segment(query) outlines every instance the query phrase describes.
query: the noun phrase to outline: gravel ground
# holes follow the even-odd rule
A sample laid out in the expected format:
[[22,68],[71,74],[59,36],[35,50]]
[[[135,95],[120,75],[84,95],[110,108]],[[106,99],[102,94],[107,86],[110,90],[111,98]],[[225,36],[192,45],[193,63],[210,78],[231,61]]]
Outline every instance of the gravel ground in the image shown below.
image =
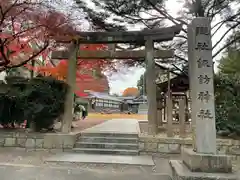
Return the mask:
[[[94,126],[102,123],[108,120],[100,119],[95,119],[87,118],[84,120],[73,121],[72,125],[75,127],[72,129],[72,132],[79,132],[85,129],[90,128]],[[61,123],[59,122],[54,125],[55,130],[60,131],[61,125]]]

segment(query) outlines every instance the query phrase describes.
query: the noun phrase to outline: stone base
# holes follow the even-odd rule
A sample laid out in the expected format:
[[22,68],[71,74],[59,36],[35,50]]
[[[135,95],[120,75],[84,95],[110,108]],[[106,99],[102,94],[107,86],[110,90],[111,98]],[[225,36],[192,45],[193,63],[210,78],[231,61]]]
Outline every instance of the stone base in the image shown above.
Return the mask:
[[230,156],[217,154],[216,155],[210,154],[203,154],[194,152],[192,149],[184,148],[182,150],[182,159],[184,164],[193,172],[197,172],[214,173],[228,173],[232,172],[232,167],[231,158]]
[[148,104],[144,103],[145,104],[140,104],[138,110],[138,114],[145,115],[149,114],[148,113]]
[[173,180],[237,180],[237,175],[233,173],[210,173],[194,172],[190,171],[187,167],[182,161],[178,160],[171,160],[170,163],[171,169],[172,167],[173,176]]
[[158,126],[158,132],[166,132],[168,130],[162,125],[160,126]]
[[148,125],[148,134],[151,135],[156,135],[157,133],[157,127],[155,125],[149,124]]

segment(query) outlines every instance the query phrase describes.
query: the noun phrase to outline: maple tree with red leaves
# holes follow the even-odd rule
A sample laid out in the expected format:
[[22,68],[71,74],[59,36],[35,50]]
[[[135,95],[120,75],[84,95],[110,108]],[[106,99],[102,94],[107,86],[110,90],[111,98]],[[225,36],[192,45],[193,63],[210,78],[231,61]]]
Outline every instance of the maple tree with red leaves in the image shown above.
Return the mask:
[[[109,90],[108,80],[104,74],[102,74],[102,70],[107,69],[109,69],[113,71],[115,70],[114,63],[112,63],[112,61],[101,59],[82,59],[78,58],[77,62],[76,83],[76,89],[75,94],[82,97],[83,96],[87,96],[87,94],[83,92],[86,90],[90,90],[100,92],[105,92]],[[68,60],[63,59],[59,61],[59,63],[55,66],[49,59],[47,60],[45,59],[46,63],[47,62],[44,66],[40,66],[34,67],[28,64],[24,65],[30,70],[32,70],[42,75],[47,76],[51,76],[59,80],[61,80],[66,81],[68,72]],[[107,46],[99,44],[89,44],[87,45],[81,45],[80,48],[81,51],[91,51],[95,50],[96,51],[103,50],[107,49]],[[47,59],[48,56],[43,57]]]
[[[72,39],[75,37],[76,33],[74,26],[70,19],[63,14],[58,12],[53,9],[47,7],[41,3],[36,3],[30,0],[20,1],[22,0],[0,0],[0,6],[1,10],[0,15],[0,71],[16,67],[24,66],[31,70],[36,71],[41,74],[47,76],[52,76],[60,80],[66,80],[68,65],[67,60],[61,60],[56,66],[52,64],[49,58],[51,51],[56,50],[58,45],[54,40],[61,40]],[[77,72],[77,78],[76,82],[78,87],[77,93],[83,95],[84,89],[81,87],[97,91],[105,91],[108,86],[108,83],[106,79],[101,81],[92,75],[92,71],[96,69],[101,70],[105,68],[113,70],[113,64],[111,61],[103,60],[86,60],[78,59]],[[104,45],[82,45],[80,50],[102,50],[108,48]],[[28,62],[36,60],[40,55],[44,62],[45,66],[41,67],[31,67]]]
[[75,30],[73,25],[70,19],[63,14],[53,9],[48,7],[43,3],[37,3],[36,1],[26,0],[0,0],[0,67],[1,71],[8,69],[8,68],[19,67],[36,58],[40,55],[46,56],[49,52],[48,50],[56,45],[54,39],[63,38],[70,38],[75,35]]
[[[68,65],[67,60],[61,60],[56,66],[51,63],[49,58],[51,51],[56,50],[59,45],[55,40],[59,41],[72,40],[76,35],[75,25],[70,18],[59,12],[49,7],[42,3],[37,3],[33,0],[0,0],[0,72],[10,68],[25,66],[29,69],[36,71],[41,74],[47,76],[52,76],[61,80],[66,80]],[[78,94],[83,94],[84,90],[83,87],[88,90],[92,90],[102,92],[109,88],[108,85],[107,78],[99,79],[92,75],[92,71],[98,70],[100,72],[107,69],[113,72],[116,71],[114,61],[96,59],[92,60],[78,59],[76,81],[78,89]],[[104,45],[81,45],[80,49],[85,51],[90,50],[103,50],[108,48]],[[40,56],[41,56],[46,65],[42,67],[35,68],[30,66],[28,62],[36,60]]]

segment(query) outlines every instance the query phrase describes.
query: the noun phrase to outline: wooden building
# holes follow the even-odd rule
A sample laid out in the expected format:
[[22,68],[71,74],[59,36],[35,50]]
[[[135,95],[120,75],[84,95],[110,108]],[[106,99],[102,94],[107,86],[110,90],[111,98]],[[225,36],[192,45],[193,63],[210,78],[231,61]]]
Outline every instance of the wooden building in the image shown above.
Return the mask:
[[[174,73],[173,77],[171,79],[163,81],[164,82],[157,82],[158,91],[157,96],[158,106],[158,110],[161,117],[160,120],[163,122],[167,122],[170,117],[174,123],[179,121],[180,100],[184,98],[185,104],[185,108],[184,106],[185,112],[185,121],[190,121],[189,110],[189,102],[190,104],[189,97],[189,82],[187,74],[183,73],[179,74]],[[171,105],[171,111],[173,112],[167,112],[167,107]],[[170,102],[168,102],[168,96],[170,96]]]
[[89,95],[85,98],[88,100],[89,104],[89,111],[100,112],[104,111],[106,112],[110,111],[111,112],[118,112],[120,111],[120,107],[123,101],[120,99],[114,96],[112,96],[107,93],[99,92],[89,91],[88,94]]
[[139,105],[142,104],[147,103],[147,96],[129,96],[127,97],[119,97],[123,102],[121,106],[121,111],[124,112],[138,113]]

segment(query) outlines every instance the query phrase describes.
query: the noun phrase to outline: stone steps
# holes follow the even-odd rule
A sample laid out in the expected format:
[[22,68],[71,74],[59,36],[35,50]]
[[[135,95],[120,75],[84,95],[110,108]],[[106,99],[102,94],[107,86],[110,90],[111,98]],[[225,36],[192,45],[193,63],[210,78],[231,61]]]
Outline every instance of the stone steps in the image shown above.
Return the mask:
[[77,148],[89,148],[106,149],[123,149],[138,150],[138,144],[134,143],[136,144],[122,143],[116,143],[100,142],[77,142],[75,146]]
[[98,148],[100,149],[96,148],[73,148],[73,152],[79,153],[96,154],[102,154],[119,155],[138,155],[139,151],[138,150],[122,149],[106,149]]
[[79,137],[78,141],[81,142],[89,142],[96,143],[100,142],[105,143],[127,143],[131,144],[134,143],[138,143],[138,138],[136,137],[131,138],[117,137],[94,137],[96,136],[90,137],[82,136],[80,137]]
[[119,155],[137,155],[139,154],[138,135],[139,134],[133,133],[125,133],[127,134],[122,133],[102,132],[83,132],[77,141],[74,148],[73,147],[73,152],[80,153],[98,154]]
[[123,133],[107,132],[83,132],[80,137],[116,137],[121,138],[119,137],[128,138],[138,138],[138,134],[134,133]]

